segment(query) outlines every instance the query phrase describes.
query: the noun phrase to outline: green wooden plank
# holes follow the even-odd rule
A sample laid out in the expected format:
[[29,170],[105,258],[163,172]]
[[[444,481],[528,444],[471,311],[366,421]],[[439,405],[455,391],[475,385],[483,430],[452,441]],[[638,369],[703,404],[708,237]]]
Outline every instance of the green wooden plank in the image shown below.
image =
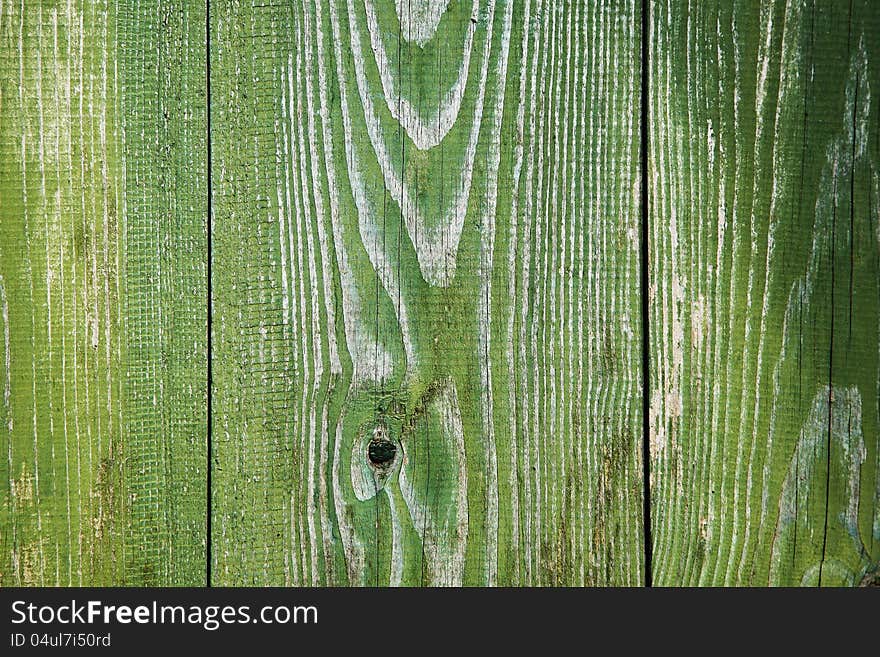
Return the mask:
[[873,2],[676,2],[652,2],[650,26],[650,114],[651,484],[655,577],[658,584],[852,585],[876,571],[880,547],[880,245],[878,227],[880,156],[880,41],[880,17]]
[[643,582],[640,346],[638,137],[640,21],[637,2],[456,1],[303,0],[276,6],[220,1],[211,5],[213,396],[212,576],[214,584],[635,584]]
[[127,205],[126,244],[126,432],[129,501],[126,573],[130,581],[154,584],[202,585],[206,582],[207,510],[207,229],[207,140],[206,9],[203,3],[184,3],[156,0],[121,9],[119,62],[123,72],[122,118],[124,128]]
[[161,2],[139,3],[136,8],[97,1],[0,3],[0,366],[2,391],[0,541],[0,585],[200,584],[205,582],[206,466],[206,230],[205,15]]

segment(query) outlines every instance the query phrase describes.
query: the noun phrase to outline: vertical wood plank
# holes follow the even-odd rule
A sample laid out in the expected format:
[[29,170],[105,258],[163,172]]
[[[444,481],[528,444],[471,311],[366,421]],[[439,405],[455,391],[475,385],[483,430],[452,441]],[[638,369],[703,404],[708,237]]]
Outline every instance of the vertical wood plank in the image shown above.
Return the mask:
[[205,580],[206,456],[206,248],[204,16],[159,1],[120,7],[98,0],[70,2],[0,2],[0,385],[2,389],[0,543],[0,585],[202,584]]
[[880,552],[880,264],[880,124],[878,118],[880,91],[880,17],[873,3],[860,0],[832,3],[792,0],[760,3],[663,0],[650,4],[650,148],[651,452],[655,580],[660,584],[757,585],[853,585],[875,573]]
[[125,288],[123,297],[125,346],[125,430],[127,506],[126,580],[152,584],[205,585],[207,564],[207,328],[208,296],[207,265],[207,44],[205,3],[156,0],[118,7],[119,53],[125,193]]
[[373,585],[636,584],[643,582],[640,341],[638,148],[640,20],[637,2],[484,1],[297,0],[291,3],[215,2],[211,9],[213,324],[213,575],[215,584]]

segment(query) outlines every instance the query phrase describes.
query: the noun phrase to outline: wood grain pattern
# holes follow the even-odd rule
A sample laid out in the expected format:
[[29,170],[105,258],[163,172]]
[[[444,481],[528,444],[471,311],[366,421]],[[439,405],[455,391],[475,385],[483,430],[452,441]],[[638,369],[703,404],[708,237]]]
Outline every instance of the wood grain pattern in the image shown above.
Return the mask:
[[880,89],[879,15],[873,2],[858,1],[829,3],[793,0],[759,3],[670,1],[652,2],[649,42],[651,46],[650,91],[651,454],[655,580],[660,584],[853,585],[876,569],[880,550],[880,320],[880,124],[878,120]]
[[160,2],[121,7],[99,0],[73,2],[1,2],[0,7],[0,348],[2,439],[0,525],[0,585],[200,584],[204,582],[206,503],[206,243],[204,15]]
[[213,322],[213,575],[215,584],[482,584],[637,584],[643,582],[638,169],[639,13],[635,2],[299,0],[288,4],[219,2],[211,4]]
[[[645,25],[639,0],[219,0],[208,2],[0,1],[0,585],[204,584],[237,585],[594,585],[647,583],[643,503],[650,496],[653,582],[662,585],[855,585],[876,580],[880,567],[880,28],[873,2],[651,0]],[[208,354],[208,221],[211,237],[212,354]],[[647,131],[647,180],[640,179],[640,131]],[[212,366],[210,464],[208,450],[208,358]],[[650,489],[643,490],[643,448],[650,449]],[[648,307],[648,352],[642,351],[642,301]],[[647,88],[647,124],[640,121],[642,81]],[[647,355],[651,385],[643,387],[641,367]]]

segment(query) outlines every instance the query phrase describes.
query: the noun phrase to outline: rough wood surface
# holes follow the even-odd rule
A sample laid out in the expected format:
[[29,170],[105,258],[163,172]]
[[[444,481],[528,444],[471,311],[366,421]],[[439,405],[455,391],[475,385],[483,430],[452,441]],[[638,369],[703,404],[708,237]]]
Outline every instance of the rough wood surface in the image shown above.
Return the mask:
[[213,584],[639,584],[643,582],[638,149],[640,21],[635,2],[300,0],[275,5],[216,1],[211,6],[213,321]]
[[880,15],[874,2],[694,2],[671,0],[651,4],[650,130],[651,484],[655,577],[657,584],[853,585],[876,569],[880,550],[880,248],[880,40]]
[[[205,584],[236,585],[599,585],[646,583],[644,499],[650,497],[653,582],[662,585],[853,585],[877,580],[880,555],[880,44],[880,14],[871,0],[650,1],[644,28],[639,0],[308,0],[110,3],[105,0],[0,1],[0,585]],[[212,270],[211,406],[208,402],[208,220]],[[640,178],[640,136],[647,129],[647,179]],[[647,302],[649,346],[643,353],[642,302]],[[649,449],[650,488],[643,491],[643,449]],[[648,121],[641,122],[641,84],[645,83]]]
[[205,15],[158,1],[116,8],[113,3],[91,0],[75,2],[0,2],[0,368],[2,457],[0,461],[0,585],[200,584],[204,582],[206,505],[206,300]]

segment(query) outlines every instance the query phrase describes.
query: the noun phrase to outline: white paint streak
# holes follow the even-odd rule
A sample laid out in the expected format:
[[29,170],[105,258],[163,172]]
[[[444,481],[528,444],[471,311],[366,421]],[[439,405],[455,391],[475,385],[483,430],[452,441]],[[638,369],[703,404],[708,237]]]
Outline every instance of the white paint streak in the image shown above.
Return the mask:
[[[414,42],[423,47],[432,37],[436,31],[440,21],[449,4],[449,0],[395,0],[396,11],[400,24],[403,38],[407,41]],[[479,2],[475,2],[475,14]],[[370,5],[370,0],[365,0],[365,4]]]
[[343,441],[341,421],[336,428],[331,473],[334,507],[345,560],[349,584],[356,585],[362,581],[365,564],[365,552],[364,547],[347,517],[346,502],[347,497],[342,486],[340,471],[341,463],[341,448]]
[[[856,556],[867,554],[859,537],[858,515],[860,471],[866,457],[866,450],[862,428],[862,402],[860,393],[855,386],[843,387],[824,385],[817,390],[790,463],[780,498],[777,524],[773,538],[770,577],[771,585],[780,585],[790,580],[791,576],[787,572],[793,550],[798,550],[800,541],[807,541],[814,545],[823,543],[823,532],[830,531],[823,526],[821,510],[828,501],[824,501],[825,489],[813,491],[813,487],[820,488],[825,484],[824,464],[847,479],[847,503],[837,516],[830,515],[827,521],[842,528],[851,538],[850,548]],[[829,567],[829,560],[820,567],[820,563],[811,564],[801,577],[806,582],[817,583],[820,571]],[[844,568],[837,575],[847,579],[855,579],[855,573],[838,561],[836,566],[832,563],[831,569]],[[798,544],[793,543],[799,530]],[[813,552],[819,560],[824,555]],[[827,453],[830,442],[831,454]]]
[[467,491],[468,487],[467,466],[463,428],[455,381],[447,380],[428,405],[433,417],[439,421],[440,434],[446,443],[446,451],[453,460],[447,467],[454,496],[447,507],[438,507],[435,500],[425,499],[424,492],[414,485],[408,471],[416,466],[410,465],[409,456],[404,457],[398,478],[401,492],[414,526],[422,541],[431,586],[461,586],[463,581],[466,548],[469,528]]
[[[469,23],[462,51],[462,62],[455,81],[444,97],[437,111],[432,111],[427,119],[419,115],[418,107],[410,99],[402,97],[402,89],[398,87],[392,74],[392,64],[386,52],[378,19],[372,0],[364,0],[367,24],[371,47],[374,55],[387,108],[391,115],[402,127],[417,149],[426,150],[438,145],[443,140],[458,118],[465,92],[473,51],[475,24]],[[353,0],[348,0],[349,16],[353,16]],[[351,45],[356,53],[361,46],[359,40]],[[474,0],[474,14],[478,12],[480,0]],[[352,33],[353,37],[358,36],[356,29]],[[404,38],[406,38],[406,28],[404,28]]]
[[[476,83],[477,97],[458,185],[448,208],[441,211],[441,220],[430,222],[419,206],[417,198],[403,180],[401,171],[396,170],[382,134],[381,122],[373,102],[359,45],[361,36],[353,10],[349,5],[348,19],[354,54],[352,60],[367,131],[388,192],[398,204],[404,217],[407,231],[414,246],[423,277],[429,284],[444,287],[450,284],[456,270],[456,256],[463,226],[473,177],[476,148],[482,122],[492,38],[495,8],[495,0],[490,0],[480,77]],[[348,174],[357,197],[362,191],[364,184],[359,166],[346,89],[346,77],[342,70],[341,34],[335,4],[330,3],[343,116]],[[366,200],[362,197],[357,203],[362,222],[378,223],[374,213],[368,210]]]
[[402,540],[402,531],[399,513],[393,492],[386,489],[385,491],[388,502],[391,519],[392,533],[392,553],[390,563],[390,571],[389,584],[392,588],[400,586],[402,582],[404,562],[404,548]]
[[[4,391],[3,395],[7,429],[11,434],[14,428],[11,404],[11,342],[10,338],[11,328],[9,322],[9,312],[8,303],[3,276],[0,274],[0,313],[2,313],[3,329],[4,357]],[[9,471],[11,476],[12,470],[12,441],[8,440],[9,456]]]
[[[498,188],[498,172],[501,148],[494,148],[487,174],[487,190],[480,223],[482,227],[479,272],[481,301],[478,305],[479,341],[479,352],[483,365],[481,369],[481,394],[483,406],[485,446],[487,465],[487,584],[494,587],[497,577],[498,545],[498,481],[497,450],[495,436],[490,349],[491,345],[491,322],[492,274],[494,270],[495,222]],[[489,142],[493,144],[499,144],[504,105],[504,91],[506,84],[512,13],[512,3],[508,3],[504,19],[500,60],[500,69],[498,73]]]
[[[353,365],[352,387],[364,380],[383,380],[391,374],[388,368],[390,357],[382,345],[376,345],[364,323],[363,303],[357,290],[354,274],[343,238],[344,230],[339,212],[340,206],[339,188],[336,180],[333,141],[331,131],[331,115],[329,101],[323,30],[319,29],[315,31],[317,47],[320,111],[324,152],[325,170],[330,198],[330,214],[337,268],[341,283],[341,293],[346,342]],[[334,31],[333,41],[338,77],[343,79],[335,3],[329,4]],[[323,24],[322,2],[315,3],[317,25]],[[344,116],[348,117],[347,102],[344,85],[340,85]]]

